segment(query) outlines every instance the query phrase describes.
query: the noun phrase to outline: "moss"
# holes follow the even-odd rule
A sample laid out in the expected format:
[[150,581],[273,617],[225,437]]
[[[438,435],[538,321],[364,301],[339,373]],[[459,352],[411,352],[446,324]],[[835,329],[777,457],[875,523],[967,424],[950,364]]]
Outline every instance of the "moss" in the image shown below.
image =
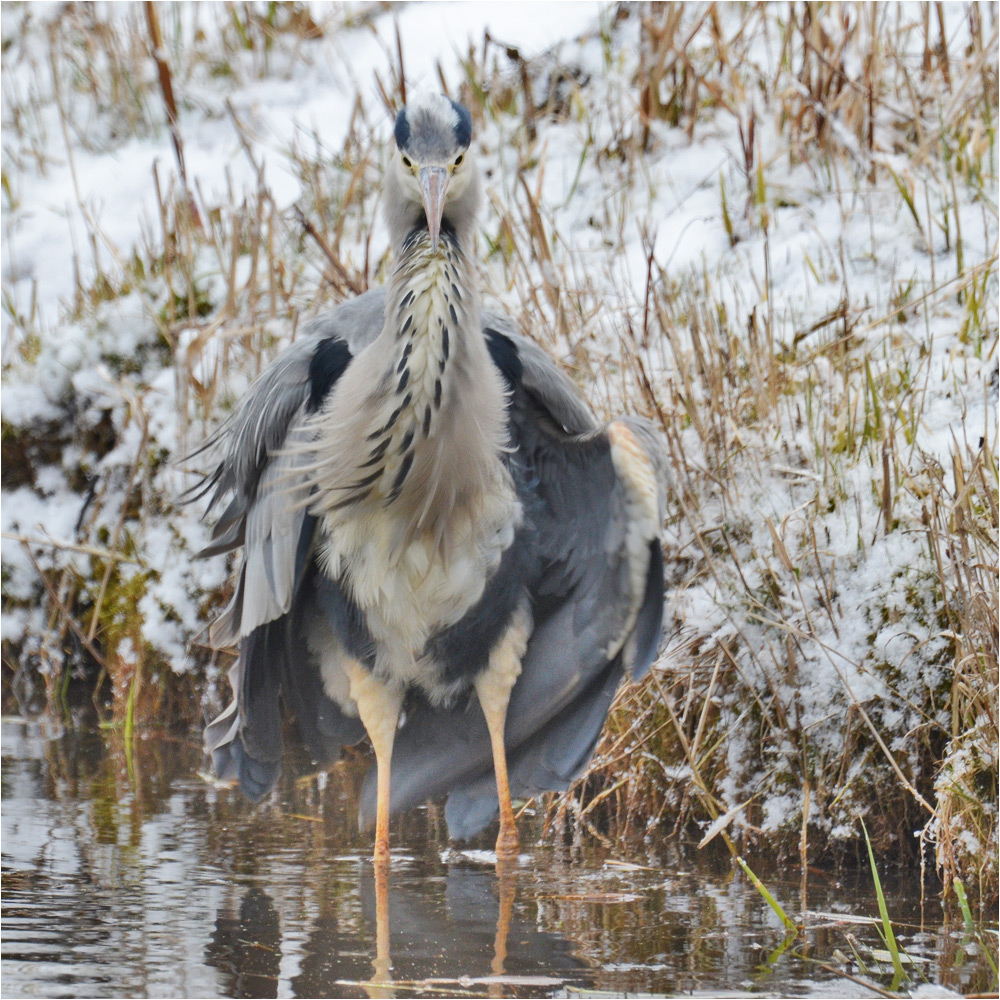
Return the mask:
[[3,489],[7,490],[34,486],[38,470],[44,466],[58,464],[67,442],[64,424],[59,421],[51,421],[30,425],[16,425],[3,421],[0,425],[0,479]]

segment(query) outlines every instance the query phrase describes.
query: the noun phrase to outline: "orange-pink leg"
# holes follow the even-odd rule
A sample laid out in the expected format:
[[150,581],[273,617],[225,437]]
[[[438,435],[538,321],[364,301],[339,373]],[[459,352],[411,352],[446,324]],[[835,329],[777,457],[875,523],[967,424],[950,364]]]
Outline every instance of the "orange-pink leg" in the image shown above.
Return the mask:
[[391,759],[394,739],[402,702],[402,692],[379,681],[358,664],[350,663],[346,669],[350,685],[350,695],[357,705],[360,718],[372,743],[376,758],[377,778],[377,795],[374,860],[379,865],[386,865],[389,860],[389,822]]
[[507,861],[517,859],[520,849],[519,838],[511,802],[504,737],[507,703],[509,699],[509,691],[502,696],[494,690],[485,694],[481,685],[477,685],[477,691],[485,715],[490,736],[498,796],[500,826],[496,847],[497,861]]
[[532,628],[532,622],[529,605],[525,602],[518,610],[502,642],[491,655],[487,669],[475,680],[475,689],[487,723],[491,744],[499,805],[500,827],[496,848],[498,862],[509,862],[517,859],[520,847],[518,834],[511,801],[505,743],[505,723],[511,691],[521,672],[521,663]]

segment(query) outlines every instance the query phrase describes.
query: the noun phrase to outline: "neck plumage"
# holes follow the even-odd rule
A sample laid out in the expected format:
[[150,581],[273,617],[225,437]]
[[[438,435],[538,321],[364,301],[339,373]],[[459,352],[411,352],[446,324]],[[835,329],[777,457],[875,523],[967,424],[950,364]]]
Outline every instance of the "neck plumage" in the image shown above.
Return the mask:
[[328,526],[367,514],[388,515],[397,528],[394,547],[427,535],[442,552],[448,552],[453,526],[481,516],[492,494],[508,494],[501,455],[506,446],[504,385],[491,361],[481,329],[475,273],[449,229],[442,232],[437,251],[432,251],[426,229],[415,229],[402,243],[387,287],[384,326],[378,338],[352,362],[337,385],[329,406],[320,414],[313,511],[327,516]]

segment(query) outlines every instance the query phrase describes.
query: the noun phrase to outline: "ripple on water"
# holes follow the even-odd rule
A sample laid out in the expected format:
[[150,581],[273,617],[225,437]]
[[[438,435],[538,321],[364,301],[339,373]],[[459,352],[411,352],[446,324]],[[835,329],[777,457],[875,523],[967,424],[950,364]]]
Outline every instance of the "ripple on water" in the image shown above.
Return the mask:
[[[802,944],[780,952],[783,928],[761,897],[723,860],[698,853],[616,859],[603,850],[529,849],[504,879],[497,879],[489,838],[456,849],[441,837],[441,816],[432,806],[395,819],[387,894],[377,882],[369,856],[370,836],[357,831],[353,771],[338,766],[322,782],[285,776],[276,794],[257,807],[196,777],[204,762],[197,744],[145,738],[127,759],[120,740],[106,732],[66,732],[53,739],[39,725],[4,720],[2,830],[3,929],[0,944],[4,997],[121,996],[370,996],[390,989],[370,984],[375,975],[407,983],[404,996],[434,996],[459,988],[475,995],[565,996],[643,993],[746,996],[775,993],[839,996],[847,981],[818,969],[816,958],[832,963],[848,933],[871,949],[882,946],[869,919],[875,907],[868,880],[809,876],[807,934]],[[962,950],[946,928],[906,925],[918,912],[919,888],[901,879],[889,904],[903,945],[931,960],[921,971],[975,993],[982,979],[975,964],[949,969],[940,956]],[[786,906],[801,901],[799,878],[754,866]],[[531,828],[523,828],[523,844],[533,843]]]

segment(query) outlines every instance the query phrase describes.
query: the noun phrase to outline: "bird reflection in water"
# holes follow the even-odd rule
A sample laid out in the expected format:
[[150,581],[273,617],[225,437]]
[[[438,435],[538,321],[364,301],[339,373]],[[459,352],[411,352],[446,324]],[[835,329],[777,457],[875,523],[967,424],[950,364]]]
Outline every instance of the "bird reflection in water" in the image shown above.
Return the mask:
[[216,928],[206,949],[206,964],[220,970],[226,977],[224,995],[236,998],[266,998],[277,997],[281,951],[281,933],[278,915],[271,897],[261,889],[255,887],[248,890],[242,900],[237,918],[226,912],[220,912],[216,920]]
[[[375,998],[394,997],[401,986],[409,996],[422,982],[438,990],[466,975],[482,981],[489,996],[504,996],[503,982],[489,983],[490,976],[520,975],[577,977],[585,965],[572,955],[568,941],[537,929],[533,922],[515,914],[517,873],[513,865],[502,865],[496,870],[451,865],[439,878],[428,872],[389,871],[386,865],[364,865],[360,873],[360,923],[341,910],[325,913],[314,920],[291,982],[293,995],[301,997],[354,995]],[[269,895],[257,887],[245,894],[237,918],[220,913],[207,953],[207,962],[226,973],[225,994],[236,997],[277,997],[282,945],[279,913]]]
[[[362,887],[362,908],[367,925],[373,921],[376,929],[376,948],[372,966],[373,974],[364,987],[369,997],[390,997],[393,980],[410,985],[416,981],[445,980],[443,987],[463,976],[486,979],[508,973],[508,953],[514,928],[513,961],[520,972],[549,973],[562,956],[573,970],[582,967],[570,957],[568,945],[553,935],[543,934],[526,921],[513,919],[516,890],[516,864],[499,862],[495,872],[454,866],[449,869],[445,881],[443,900],[431,897],[417,885],[390,885],[386,866],[376,865]],[[487,984],[489,996],[503,996],[501,984]]]

